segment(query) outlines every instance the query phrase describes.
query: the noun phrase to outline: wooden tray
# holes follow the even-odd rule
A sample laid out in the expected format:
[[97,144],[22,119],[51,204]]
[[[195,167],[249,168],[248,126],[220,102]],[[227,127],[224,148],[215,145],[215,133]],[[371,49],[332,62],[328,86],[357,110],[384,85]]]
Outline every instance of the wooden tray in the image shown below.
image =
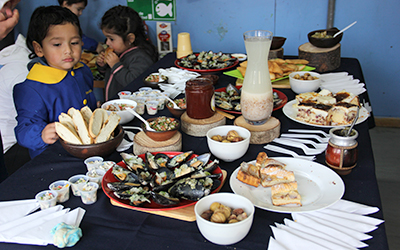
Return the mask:
[[[145,210],[147,211],[136,209],[135,208],[124,204],[120,204],[110,199],[112,205],[130,209],[147,213],[154,214],[167,217],[185,221],[187,221],[191,222],[196,220],[194,209],[195,204],[184,208],[172,210],[158,211],[153,211]],[[221,169],[221,171],[223,175],[222,185],[215,191],[218,192],[225,182],[227,176],[227,172],[225,170]]]

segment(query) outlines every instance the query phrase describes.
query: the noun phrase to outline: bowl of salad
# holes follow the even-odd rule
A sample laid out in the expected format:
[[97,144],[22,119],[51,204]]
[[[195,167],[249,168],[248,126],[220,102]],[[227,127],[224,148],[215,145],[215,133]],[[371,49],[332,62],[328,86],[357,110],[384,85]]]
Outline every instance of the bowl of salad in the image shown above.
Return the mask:
[[149,126],[155,130],[156,131],[151,131],[147,130],[145,125],[143,124],[142,123],[142,128],[146,135],[155,141],[164,141],[168,140],[174,136],[176,134],[180,127],[180,123],[179,123],[178,119],[172,117],[160,116],[161,117],[151,118],[146,121],[151,125]]
[[133,120],[135,116],[126,109],[128,108],[135,109],[137,105],[138,104],[134,101],[129,99],[114,99],[116,100],[111,100],[102,104],[101,108],[107,110],[108,115],[112,112],[116,112],[121,118],[119,124],[124,124],[128,123]]
[[179,99],[175,99],[174,102],[181,108],[179,109],[174,108],[172,103],[170,102],[168,102],[166,106],[172,115],[177,118],[180,118],[182,114],[186,111],[186,100],[185,98],[181,98]]

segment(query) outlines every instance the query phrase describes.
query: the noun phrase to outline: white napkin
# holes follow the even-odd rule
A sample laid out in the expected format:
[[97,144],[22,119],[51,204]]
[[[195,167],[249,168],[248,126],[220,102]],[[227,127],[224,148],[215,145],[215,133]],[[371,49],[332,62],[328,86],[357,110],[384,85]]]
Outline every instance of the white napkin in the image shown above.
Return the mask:
[[[307,232],[300,231],[282,224],[276,223],[275,222],[276,227],[280,229],[282,229],[292,234],[320,245],[322,245],[327,248],[333,250],[357,250],[356,248],[348,246],[344,246],[340,244],[335,243],[335,241],[326,240],[325,238],[320,237],[313,235],[312,235]],[[274,236],[276,237],[275,233]]]
[[312,236],[318,237],[331,242],[334,242],[342,247],[344,247],[347,249],[358,249],[346,242],[336,238],[331,235],[328,227],[328,231],[323,231],[310,227],[312,225],[304,225],[300,223],[288,219],[284,219],[284,221],[285,225],[293,229],[303,233],[308,234]]
[[277,242],[284,247],[289,250],[308,249],[318,250],[329,249],[321,245],[303,238],[289,232],[285,230],[271,226],[270,226],[273,232],[274,237]]
[[379,219],[367,216],[366,215],[379,211],[379,208],[344,200],[340,200],[327,208],[316,211],[300,213],[291,213],[293,220],[288,219],[284,219],[284,225],[276,223],[276,228],[272,227],[275,241],[271,244],[279,244],[288,249],[321,249],[317,244],[321,245],[329,249],[355,249],[369,246],[362,241],[370,239],[373,237],[365,233],[375,230],[384,220]]
[[355,214],[367,215],[375,213],[379,211],[379,208],[375,207],[371,207],[366,205],[342,199],[330,206],[329,205],[329,209],[333,209]]
[[168,77],[168,80],[169,84],[166,84],[160,83],[159,86],[162,90],[168,93],[171,98],[174,98],[181,93],[184,93],[186,82],[187,81],[191,79],[193,79],[201,75],[201,74],[194,72],[177,68],[175,67],[170,67],[172,68],[164,69],[160,69],[158,70],[159,74]]
[[[131,141],[129,141],[125,139],[122,140],[121,144],[117,147],[116,151],[121,152],[122,152],[128,149],[133,145],[133,140],[135,135],[136,134],[130,131],[125,130],[125,134],[127,135],[130,140]],[[142,130],[141,128],[137,127],[124,126],[123,128],[125,129],[129,129],[132,128]]]
[[365,84],[364,83],[360,83],[360,79],[353,79],[353,76],[348,74],[347,72],[340,72],[336,73],[333,73],[321,74],[321,89],[326,89],[334,93],[336,93],[343,90],[347,91],[355,95],[359,95],[366,91],[365,87],[364,89]]
[[39,204],[36,200],[37,199],[28,199],[26,200],[6,201],[0,202],[0,214],[3,215],[8,215],[6,216],[0,216],[0,225],[10,221],[12,221],[22,217],[38,209],[40,205]]
[[280,244],[271,236],[269,239],[268,249],[266,250],[289,250]]
[[62,222],[75,226],[79,226],[83,217],[85,210],[81,208],[77,208],[72,211],[68,209],[63,209],[63,205],[59,205],[30,214],[14,221],[11,221],[0,226],[0,242],[4,242],[37,245],[47,245],[53,243],[53,238],[50,232],[53,227]]

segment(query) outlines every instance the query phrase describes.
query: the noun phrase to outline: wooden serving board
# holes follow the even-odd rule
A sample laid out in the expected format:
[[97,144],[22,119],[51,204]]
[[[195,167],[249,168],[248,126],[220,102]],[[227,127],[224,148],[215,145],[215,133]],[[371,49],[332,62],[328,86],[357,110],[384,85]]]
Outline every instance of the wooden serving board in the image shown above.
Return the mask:
[[279,137],[280,133],[281,124],[279,120],[276,118],[271,116],[268,121],[261,125],[252,125],[246,122],[246,121],[243,116],[239,116],[239,117],[235,119],[234,124],[235,125],[243,127],[249,130],[251,134],[250,140],[250,144],[263,144],[268,143],[275,139],[275,138]]
[[174,151],[181,151],[182,147],[182,135],[179,131],[171,138],[165,141],[155,141],[153,140],[145,134],[146,133],[142,131],[138,133],[137,133],[134,138],[133,152],[136,156],[137,155],[143,154],[147,152],[151,152]]
[[[163,216],[180,220],[192,222],[192,221],[196,221],[196,217],[195,215],[194,208],[195,204],[194,204],[190,206],[178,209],[172,210],[153,211],[151,210],[143,210],[127,205],[118,203],[111,199],[110,200],[112,205],[121,207],[134,210],[152,214]],[[226,170],[221,169],[222,175],[223,173],[223,179],[220,188],[216,189],[216,192],[219,192],[221,188],[224,184],[227,177],[227,173]]]
[[204,119],[194,119],[189,117],[186,112],[181,116],[181,127],[182,131],[189,135],[197,137],[201,137],[206,136],[207,132],[212,128],[222,125],[226,124],[226,117],[216,112],[212,117]]

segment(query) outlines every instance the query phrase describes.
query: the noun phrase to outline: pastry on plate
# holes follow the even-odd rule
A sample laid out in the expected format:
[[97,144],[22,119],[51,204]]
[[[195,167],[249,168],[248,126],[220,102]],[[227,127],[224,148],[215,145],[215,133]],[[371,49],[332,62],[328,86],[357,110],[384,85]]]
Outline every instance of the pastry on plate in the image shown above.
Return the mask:
[[272,204],[276,206],[290,205],[301,206],[301,195],[298,193],[297,188],[297,183],[298,182],[294,181],[293,182],[277,184],[271,187],[271,194]]

